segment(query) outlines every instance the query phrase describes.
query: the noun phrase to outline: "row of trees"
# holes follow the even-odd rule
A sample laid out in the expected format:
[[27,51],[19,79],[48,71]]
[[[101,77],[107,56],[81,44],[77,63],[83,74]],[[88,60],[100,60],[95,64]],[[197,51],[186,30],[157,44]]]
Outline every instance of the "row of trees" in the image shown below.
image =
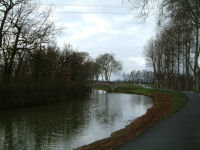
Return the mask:
[[54,23],[50,21],[50,15],[51,9],[43,12],[39,9],[39,5],[33,0],[1,0],[0,3],[0,71],[0,80],[8,85],[8,84],[13,83],[35,83],[33,84],[42,83],[47,83],[53,81],[68,81],[77,82],[86,80],[91,78],[93,75],[91,70],[94,63],[93,62],[88,53],[76,51],[71,45],[67,45],[62,49],[58,48],[56,44],[52,44],[55,37],[59,32],[59,29],[56,28]]
[[32,56],[33,57],[27,57],[23,63],[17,75],[19,81],[23,80],[30,81],[36,83],[56,81],[75,82],[81,83],[81,82],[91,78],[92,76],[91,70],[92,68],[93,62],[91,58],[88,53],[75,51],[75,50],[71,45],[67,45],[62,49],[61,49],[56,46],[48,46],[47,48],[40,50],[35,50]]
[[112,73],[120,71],[122,68],[121,62],[117,61],[114,55],[106,53],[101,55],[95,60],[91,59],[88,53],[78,52],[69,45],[67,45],[62,49],[58,48],[54,43],[53,40],[59,32],[54,23],[49,20],[51,10],[41,12],[37,3],[33,0],[2,0],[0,3],[0,67],[1,71],[0,76],[1,81],[8,83],[12,82],[20,82],[24,81],[36,83],[47,82],[57,80],[65,80],[69,81],[82,80],[86,80],[95,78],[98,80],[99,76],[101,76],[103,80],[109,81]]
[[123,77],[123,81],[128,82],[130,82],[134,84],[140,84],[138,83],[147,84],[152,84],[154,81],[154,73],[152,71],[144,70],[137,70],[139,71],[134,70],[132,71],[128,74],[126,74],[124,73],[122,77]]
[[108,54],[101,55],[94,61],[87,52],[80,52],[69,44],[64,46],[64,48],[60,48],[56,45],[54,40],[56,35],[60,34],[60,30],[56,28],[55,23],[50,21],[50,16],[51,10],[47,10],[43,13],[41,10],[38,3],[34,0],[0,0],[0,93],[1,97],[0,108],[9,108],[18,107],[48,103],[60,100],[67,100],[69,96],[79,96],[85,94],[88,90],[84,81],[93,80],[95,76],[97,80],[101,74],[103,80],[110,80],[111,73],[121,70],[121,64],[117,61],[115,59],[114,55]]
[[48,44],[57,32],[54,23],[50,22],[49,19],[50,14],[50,10],[44,12],[40,12],[39,9],[38,4],[33,1],[29,0],[0,0],[0,14],[1,12],[0,19],[0,61],[1,73],[2,81],[9,83],[14,78],[18,78],[17,76],[19,71],[23,65],[24,62],[29,63],[26,61],[32,59],[33,54],[34,56],[37,51],[43,51],[45,45]]
[[50,21],[50,16],[51,10],[47,10],[43,13],[41,10],[38,3],[34,0],[0,0],[0,93],[1,97],[0,108],[9,108],[26,106],[49,103],[60,100],[68,100],[68,96],[79,96],[84,94],[89,90],[85,85],[86,80],[93,78],[93,74],[92,71],[94,62],[91,58],[88,53],[80,52],[70,45],[65,45],[64,48],[60,48],[56,45],[54,40],[56,35],[60,34],[60,30],[56,28],[55,23]]
[[[200,41],[199,31],[200,29],[200,0],[162,0],[158,1],[154,0],[146,0],[140,2],[142,9],[148,8],[150,4],[158,4],[159,11],[158,28],[157,35],[148,42],[145,47],[145,54],[148,65],[153,68],[154,72],[155,80],[157,87],[170,88],[178,88],[187,90],[191,89],[196,90],[200,90],[200,70],[199,63]],[[129,1],[135,1],[131,0]]]

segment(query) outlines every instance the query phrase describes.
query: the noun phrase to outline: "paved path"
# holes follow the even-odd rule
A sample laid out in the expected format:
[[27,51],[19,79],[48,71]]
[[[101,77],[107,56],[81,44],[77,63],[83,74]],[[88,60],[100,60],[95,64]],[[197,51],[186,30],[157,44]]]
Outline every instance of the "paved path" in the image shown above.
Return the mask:
[[181,110],[169,118],[160,122],[156,125],[142,134],[119,147],[117,150],[200,150],[200,95],[195,93],[189,92],[184,92],[184,93],[189,99],[189,100]]

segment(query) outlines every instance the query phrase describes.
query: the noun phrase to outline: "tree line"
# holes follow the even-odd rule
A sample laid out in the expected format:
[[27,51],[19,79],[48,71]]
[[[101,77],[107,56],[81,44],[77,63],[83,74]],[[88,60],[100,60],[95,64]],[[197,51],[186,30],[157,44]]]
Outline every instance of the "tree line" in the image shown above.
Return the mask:
[[[155,83],[157,87],[162,88],[177,88],[185,90],[200,90],[200,70],[199,63],[200,41],[199,31],[200,29],[200,0],[150,0],[145,1],[147,0],[136,3],[141,6],[141,10],[149,10],[148,8],[153,6],[159,8],[158,19],[157,32],[156,36],[151,38],[148,42],[145,47],[145,54],[147,65],[153,68],[155,79]],[[135,0],[128,0],[132,2]],[[142,11],[148,13],[147,11]],[[143,14],[145,17],[145,13]]]
[[123,73],[122,77],[123,79],[123,81],[135,84],[153,84],[155,79],[154,74],[152,71],[144,70],[134,70],[129,73]]
[[62,48],[58,47],[55,41],[55,37],[62,32],[61,30],[56,27],[54,22],[52,22],[50,18],[51,14],[51,9],[41,10],[38,3],[34,0],[1,0],[0,3],[0,91],[1,99],[0,108],[6,108],[47,103],[61,99],[66,99],[70,96],[79,96],[87,93],[88,89],[85,82],[96,79],[98,80],[101,74],[102,79],[109,80],[112,73],[121,70],[121,63],[115,60],[114,54],[103,54],[96,59],[94,59],[86,52],[81,52],[69,44],[67,44]]
[[[30,66],[32,63],[29,61],[33,61],[35,56],[37,52],[42,51],[46,48],[43,48],[49,43],[56,33],[55,24],[49,21],[50,11],[44,12],[40,12],[39,9],[38,4],[32,1],[28,0],[2,0],[0,3],[0,13],[1,11],[0,20],[0,54],[1,80],[8,84],[12,81],[18,79],[21,70],[25,71],[25,65],[27,68],[27,64]],[[27,70],[27,76],[31,75],[30,69]]]
[[2,83],[6,83],[7,85],[15,83],[26,83],[30,84],[47,83],[53,81],[58,81],[77,82],[85,80],[91,77],[91,72],[92,60],[88,53],[84,52],[79,52],[74,48],[70,45],[67,45],[62,49],[57,46],[54,41],[56,35],[59,34],[60,30],[56,28],[54,22],[50,22],[50,17],[51,9],[42,12],[40,9],[39,4],[32,0],[1,0],[0,3],[0,72],[0,79]]
[[59,34],[59,29],[56,28],[54,22],[50,22],[50,17],[51,9],[44,12],[39,11],[39,4],[32,0],[2,0],[0,3],[0,13],[1,11],[0,20],[0,67],[1,71],[0,76],[1,81],[8,84],[11,82],[23,82],[34,83],[49,82],[53,80],[77,81],[79,82],[85,80],[96,78],[98,80],[100,75],[103,80],[109,81],[112,73],[122,70],[122,63],[116,60],[114,54],[105,53],[99,56],[94,60],[85,52],[79,52],[70,45],[67,45],[62,49],[57,46],[54,41],[56,35]]

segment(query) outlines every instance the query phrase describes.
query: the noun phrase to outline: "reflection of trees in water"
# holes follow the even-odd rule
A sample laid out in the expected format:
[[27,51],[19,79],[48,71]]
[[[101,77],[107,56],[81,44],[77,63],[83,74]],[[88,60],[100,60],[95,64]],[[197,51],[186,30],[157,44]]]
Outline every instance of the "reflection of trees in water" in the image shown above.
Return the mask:
[[[93,112],[95,113],[95,117],[92,119],[95,119],[100,125],[105,126],[105,125],[108,126],[114,125],[115,121],[120,115],[120,109],[115,109],[113,108],[114,104],[113,104],[114,102],[112,98],[113,96],[114,95],[110,96],[112,94],[104,93],[98,93],[98,96],[96,96],[95,106],[93,107],[98,108]],[[119,106],[121,105],[116,105]],[[118,102],[117,100],[116,102]]]
[[132,95],[132,99],[133,99],[131,102],[132,106],[135,108],[136,107],[137,108],[141,108],[141,110],[144,110],[149,108],[152,107],[153,103],[153,101],[151,97],[140,95]]
[[0,149],[5,150],[16,150],[20,149],[29,150],[38,150],[43,149],[45,145],[52,145],[56,142],[55,135],[60,133],[66,135],[65,137],[66,141],[79,127],[84,125],[84,121],[85,121],[83,105],[87,104],[87,100],[76,100],[72,102],[58,104],[50,105],[46,107],[33,108],[17,110],[11,112],[7,111],[1,112],[0,117]]
[[[146,110],[152,106],[152,98],[140,95],[113,93],[115,94],[110,93],[100,92],[100,93],[97,91],[93,91],[93,96],[91,97],[95,97],[93,105],[95,106],[91,107],[95,109],[94,113],[95,117],[90,119],[94,119],[102,126],[108,127],[110,126],[114,126],[117,121],[122,120],[123,120],[124,114],[124,112],[128,111],[132,112],[134,111],[135,112],[134,116],[142,115]],[[128,110],[123,110],[126,109]]]
[[5,135],[6,133],[5,137],[5,141],[7,141],[7,143],[8,147],[4,146],[4,150],[6,147],[6,149],[11,150],[14,148],[13,141],[13,133],[12,135],[13,131],[12,133],[12,128],[11,124],[7,124],[9,125],[5,126]]
[[[121,123],[124,116],[124,112],[132,112],[140,107],[143,108],[150,105],[151,101],[147,100],[143,97],[126,94],[115,94],[103,92],[95,91],[95,89],[92,93],[90,98],[82,99],[76,99],[66,102],[53,104],[48,106],[44,106],[8,111],[2,111],[0,114],[0,149],[5,150],[46,150],[53,150],[57,148],[55,147],[61,145],[61,149],[71,149],[67,148],[74,144],[77,145],[77,140],[82,144],[82,135],[89,136],[89,134],[91,139],[98,138],[97,134],[102,134],[100,135],[105,136],[102,130],[105,130],[105,132],[109,132],[114,130]],[[91,134],[95,133],[96,135],[91,135]],[[87,138],[84,140],[87,142]]]
[[146,109],[150,108],[151,106],[152,108],[153,103],[153,99],[151,97],[145,96],[140,95],[139,98],[141,103],[141,107],[142,106]]

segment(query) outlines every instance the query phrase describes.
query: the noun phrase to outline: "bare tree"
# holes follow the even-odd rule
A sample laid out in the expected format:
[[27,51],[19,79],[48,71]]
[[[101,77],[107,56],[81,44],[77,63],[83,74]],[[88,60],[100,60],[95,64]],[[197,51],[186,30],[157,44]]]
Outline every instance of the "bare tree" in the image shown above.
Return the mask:
[[38,4],[33,2],[30,0],[11,0],[9,1],[1,1],[1,6],[3,14],[1,19],[0,19],[2,27],[0,33],[0,43],[2,61],[2,65],[4,66],[3,70],[4,76],[6,81],[9,82],[11,77],[13,76],[13,72],[15,69],[15,76],[17,76],[19,70],[22,64],[24,58],[27,53],[31,54],[35,49],[40,49],[51,40],[51,37],[58,33],[55,28],[54,23],[49,22],[50,11],[40,13],[38,10]]
[[102,80],[104,76],[106,81],[110,81],[110,76],[111,78],[112,73],[114,73],[118,72],[122,70],[122,64],[121,62],[116,60],[114,55],[112,54],[107,53],[102,55],[101,55],[97,57],[96,62],[100,69],[100,71],[102,78]]
[[[158,8],[159,13],[157,17],[158,27],[158,34],[159,38],[157,38],[151,42],[152,44],[148,45],[146,50],[147,62],[149,64],[154,68],[156,79],[161,84],[166,87],[167,85],[172,88],[177,87],[181,87],[186,89],[190,89],[192,85],[194,90],[200,90],[200,70],[199,63],[200,45],[199,41],[200,27],[200,0],[144,0],[137,2],[134,0],[128,0],[135,9],[139,9],[138,13],[142,16],[148,17],[148,14],[152,12],[151,7]],[[159,53],[159,48],[163,49],[161,53]],[[166,79],[168,79],[168,83],[166,83]],[[156,86],[161,86],[160,84]],[[193,81],[190,79],[193,78]],[[155,60],[152,56],[154,56]]]

